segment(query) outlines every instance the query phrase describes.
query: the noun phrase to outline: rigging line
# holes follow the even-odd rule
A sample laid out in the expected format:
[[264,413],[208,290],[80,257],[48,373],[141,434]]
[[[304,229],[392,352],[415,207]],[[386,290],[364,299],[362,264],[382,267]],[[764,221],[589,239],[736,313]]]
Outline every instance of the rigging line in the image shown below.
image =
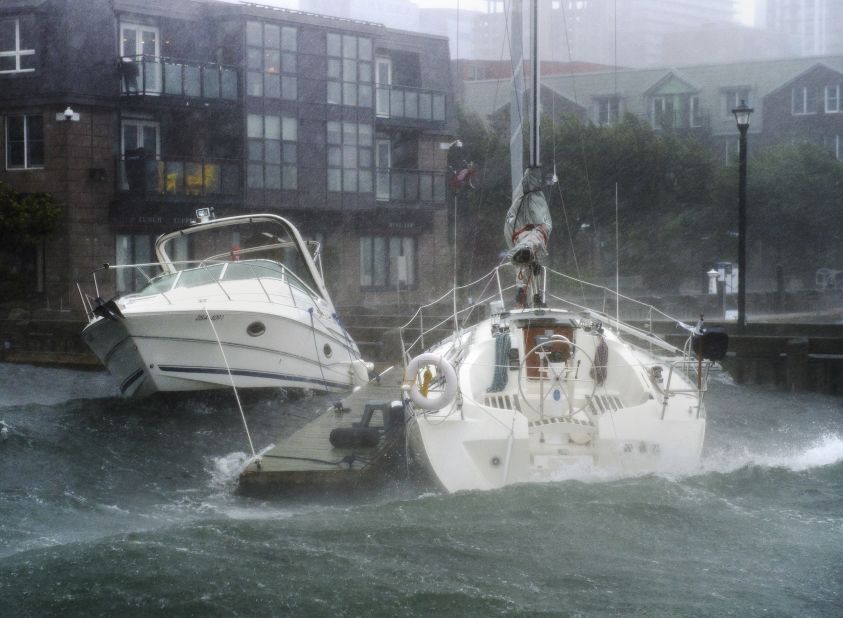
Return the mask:
[[[595,214],[593,194],[586,155],[585,146],[585,139],[584,130],[579,131],[579,144],[587,190],[588,201],[595,237],[598,233],[597,218]],[[567,49],[569,62],[573,63],[573,58],[571,50],[569,33],[565,8],[565,2],[561,2],[561,12],[565,34],[566,48]],[[574,103],[579,106],[576,82],[576,76],[573,71],[570,74]]]
[[[504,14],[505,36],[501,42],[501,48],[498,60],[502,60],[506,49],[511,49],[511,42],[509,32],[509,2],[504,0]],[[468,270],[468,279],[473,280],[473,269],[477,255],[477,244],[479,225],[472,226],[471,252]],[[495,140],[493,131],[489,131],[483,151],[483,163],[478,169],[481,179],[488,168],[489,155]],[[495,78],[494,83],[494,94],[492,98],[492,110],[496,109],[499,98],[502,80]],[[489,191],[485,183],[480,188],[477,211],[482,211],[482,207],[486,202]],[[520,116],[520,101],[519,103],[519,118]],[[491,128],[488,124],[485,128]]]
[[220,339],[207,308],[207,305],[203,303],[203,309],[209,324],[213,332],[223,359],[235,397],[236,401],[242,420],[249,444],[253,458],[257,456],[250,433],[241,402],[237,388],[234,382],[230,366]]
[[[556,184],[557,191],[558,191],[561,204],[570,246],[574,263],[575,269],[577,273],[577,278],[581,280],[582,276],[578,260],[571,228],[564,197],[562,193],[560,182]],[[582,299],[585,300],[585,289],[581,281],[579,285]]]
[[327,381],[324,372],[323,363],[320,361],[319,354],[318,344],[316,338],[316,332],[314,320],[314,307],[308,308],[308,312],[310,316],[311,328],[313,338],[316,362],[318,363],[323,382],[327,385]]

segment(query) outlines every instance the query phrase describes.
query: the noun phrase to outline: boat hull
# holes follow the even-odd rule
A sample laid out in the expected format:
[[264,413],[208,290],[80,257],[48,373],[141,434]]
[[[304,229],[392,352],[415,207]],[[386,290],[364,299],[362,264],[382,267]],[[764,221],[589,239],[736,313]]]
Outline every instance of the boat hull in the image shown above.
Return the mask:
[[292,308],[274,314],[227,305],[213,307],[188,307],[165,310],[129,310],[120,318],[100,318],[90,323],[83,331],[83,338],[116,379],[122,395],[129,397],[143,397],[159,392],[197,391],[231,387],[232,383],[239,388],[296,388],[326,391],[342,391],[361,381],[357,351],[352,342],[332,319]]

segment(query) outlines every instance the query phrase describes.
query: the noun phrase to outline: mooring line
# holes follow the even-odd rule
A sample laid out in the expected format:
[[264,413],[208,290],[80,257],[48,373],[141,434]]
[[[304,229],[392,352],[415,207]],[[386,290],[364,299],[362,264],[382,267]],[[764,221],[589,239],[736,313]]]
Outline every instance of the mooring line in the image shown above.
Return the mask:
[[248,426],[239,396],[228,361],[219,337],[207,308],[207,306],[203,304],[204,311],[219,347],[230,381],[241,417],[248,440],[253,458],[257,456],[250,433]]

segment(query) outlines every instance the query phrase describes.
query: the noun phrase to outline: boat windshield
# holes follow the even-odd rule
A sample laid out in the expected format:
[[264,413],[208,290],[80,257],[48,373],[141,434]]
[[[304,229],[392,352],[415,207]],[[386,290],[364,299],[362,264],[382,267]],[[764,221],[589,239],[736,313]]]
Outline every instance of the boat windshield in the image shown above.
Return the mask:
[[136,295],[152,295],[160,293],[165,293],[172,289],[174,283],[179,273],[172,273],[170,274],[163,274],[153,279],[141,290]]
[[162,293],[166,293],[174,289],[195,287],[219,281],[227,281],[246,280],[260,278],[275,278],[284,279],[289,283],[298,288],[303,288],[297,276],[291,274],[284,265],[270,260],[245,260],[223,263],[216,263],[196,268],[185,269],[178,272],[159,276],[138,292],[134,296],[150,296]]
[[[176,270],[181,271],[190,281],[179,280],[177,287],[189,286],[220,279],[220,271],[204,273],[204,266],[227,263],[230,267],[221,275],[224,280],[244,279],[260,277],[282,276],[286,273],[291,273],[306,286],[315,291],[320,289],[302,252],[307,250],[300,246],[289,228],[278,221],[256,217],[228,222],[224,225],[197,226],[162,242],[160,248]],[[194,283],[195,278],[209,278]]]

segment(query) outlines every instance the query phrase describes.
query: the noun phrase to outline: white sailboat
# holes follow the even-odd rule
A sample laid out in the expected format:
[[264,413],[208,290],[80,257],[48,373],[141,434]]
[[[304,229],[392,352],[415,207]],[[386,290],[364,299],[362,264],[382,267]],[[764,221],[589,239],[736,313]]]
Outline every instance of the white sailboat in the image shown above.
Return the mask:
[[[89,320],[81,336],[116,379],[125,397],[144,397],[160,391],[197,391],[224,388],[295,388],[337,392],[367,382],[369,365],[361,359],[357,346],[339,322],[319,268],[318,243],[306,243],[291,222],[272,214],[243,215],[215,220],[205,210],[197,224],[159,237],[155,246],[158,263],[103,267],[94,272],[89,287],[78,286]],[[105,302],[99,297],[105,275],[144,277],[145,285],[138,291]]]
[[[506,219],[507,239],[511,238],[510,263],[499,267],[482,279],[454,291],[420,310],[401,331],[405,365],[405,406],[409,449],[412,460],[446,491],[494,489],[515,483],[568,478],[574,470],[624,474],[695,469],[699,461],[706,429],[704,394],[711,365],[726,354],[727,336],[721,331],[678,323],[689,331],[687,341],[682,349],[556,290],[570,283],[589,285],[543,266],[540,260],[551,228],[549,213],[540,188],[538,141],[538,63],[533,61],[530,165]],[[431,323],[430,315],[441,315],[444,304],[453,304],[454,334],[428,349],[424,340],[445,327],[445,321]],[[457,312],[457,294],[479,300]],[[533,59],[538,58],[535,40],[536,4],[533,0]],[[513,267],[519,275],[516,285],[505,285]],[[469,325],[473,317],[483,311],[487,317]]]

